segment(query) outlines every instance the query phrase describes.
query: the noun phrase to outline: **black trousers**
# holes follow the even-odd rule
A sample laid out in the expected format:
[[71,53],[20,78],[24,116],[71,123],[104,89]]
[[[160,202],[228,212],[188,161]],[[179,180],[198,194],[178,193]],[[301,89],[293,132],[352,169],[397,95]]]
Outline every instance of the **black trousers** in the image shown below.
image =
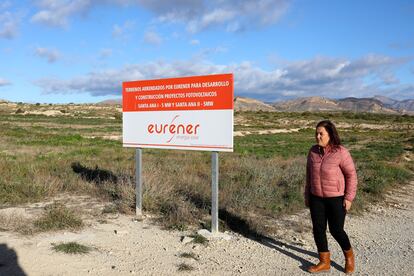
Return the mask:
[[346,213],[345,207],[343,205],[344,196],[325,198],[318,197],[311,194],[309,202],[311,216],[313,227],[313,231],[314,239],[318,249],[318,252],[329,252],[326,234],[327,224],[329,225],[329,229],[331,234],[343,250],[349,250],[351,246],[348,236],[344,230],[344,225]]

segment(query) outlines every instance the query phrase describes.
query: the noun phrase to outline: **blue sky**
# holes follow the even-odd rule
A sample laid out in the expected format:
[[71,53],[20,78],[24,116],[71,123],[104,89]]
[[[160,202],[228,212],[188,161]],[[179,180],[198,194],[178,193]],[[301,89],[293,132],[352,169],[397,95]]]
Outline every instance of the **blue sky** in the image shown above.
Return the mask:
[[274,101],[299,97],[320,96],[329,98],[386,96],[399,100],[414,98],[414,1],[406,1],[272,0],[240,1],[232,0],[163,0],[32,0],[10,1],[0,1],[0,98],[12,101],[51,103],[73,103],[93,102],[120,97],[122,81],[223,73],[235,73],[235,95],[251,97],[266,101]]

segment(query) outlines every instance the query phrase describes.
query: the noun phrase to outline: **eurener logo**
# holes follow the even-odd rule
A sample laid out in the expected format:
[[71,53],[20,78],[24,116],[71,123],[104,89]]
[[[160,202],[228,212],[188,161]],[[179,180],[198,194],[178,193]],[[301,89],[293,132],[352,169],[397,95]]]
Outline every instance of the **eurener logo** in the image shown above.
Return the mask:
[[172,120],[170,124],[154,123],[152,123],[147,126],[147,130],[149,134],[168,134],[168,133],[172,135],[170,139],[166,141],[169,143],[174,138],[176,134],[181,135],[197,135],[197,131],[200,126],[200,124],[175,124],[174,121],[181,115],[176,115]]

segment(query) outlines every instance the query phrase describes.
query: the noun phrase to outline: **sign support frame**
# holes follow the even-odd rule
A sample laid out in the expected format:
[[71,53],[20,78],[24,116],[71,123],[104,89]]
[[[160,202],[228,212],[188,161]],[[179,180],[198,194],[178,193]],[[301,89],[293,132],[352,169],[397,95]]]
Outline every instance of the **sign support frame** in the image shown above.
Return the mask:
[[136,148],[136,175],[136,217],[138,218],[142,218],[142,168],[142,148]]
[[218,152],[214,151],[215,152],[212,152],[212,200],[211,213],[211,234],[215,234],[219,232],[218,225],[218,197],[219,165]]

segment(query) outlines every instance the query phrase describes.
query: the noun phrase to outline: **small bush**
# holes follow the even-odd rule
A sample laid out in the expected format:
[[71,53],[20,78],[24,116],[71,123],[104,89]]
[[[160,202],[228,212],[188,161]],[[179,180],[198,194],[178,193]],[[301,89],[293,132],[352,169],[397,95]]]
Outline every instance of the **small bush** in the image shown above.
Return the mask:
[[187,230],[188,226],[187,225],[192,223],[196,217],[194,213],[195,212],[194,207],[191,203],[183,200],[179,200],[172,198],[161,202],[159,207],[161,214],[163,214],[164,218],[162,222],[167,229],[183,231]]
[[89,253],[92,249],[91,247],[87,246],[74,242],[69,242],[67,243],[62,243],[55,245],[56,244],[52,244],[53,247],[52,247],[54,251],[58,252],[62,252],[68,254],[85,254]]
[[189,252],[183,252],[185,253],[181,253],[179,256],[183,258],[188,258],[193,259],[197,261],[200,259],[196,256],[196,254],[192,252],[188,253]]
[[102,211],[103,214],[114,214],[118,212],[117,206],[115,205],[106,205]]
[[207,239],[203,236],[199,234],[193,234],[195,235],[190,236],[194,238],[193,241],[195,243],[206,245],[208,244],[208,239]]
[[119,121],[122,120],[122,113],[118,112],[114,114],[114,118]]
[[24,110],[20,108],[18,108],[15,112],[15,114],[20,114],[24,113]]
[[184,263],[180,263],[178,266],[178,271],[193,271],[195,268],[190,265]]
[[44,215],[35,221],[34,224],[37,229],[41,231],[51,231],[56,230],[71,229],[75,230],[79,229],[83,227],[83,223],[81,219],[72,211],[63,206],[62,204],[55,203],[48,206]]

